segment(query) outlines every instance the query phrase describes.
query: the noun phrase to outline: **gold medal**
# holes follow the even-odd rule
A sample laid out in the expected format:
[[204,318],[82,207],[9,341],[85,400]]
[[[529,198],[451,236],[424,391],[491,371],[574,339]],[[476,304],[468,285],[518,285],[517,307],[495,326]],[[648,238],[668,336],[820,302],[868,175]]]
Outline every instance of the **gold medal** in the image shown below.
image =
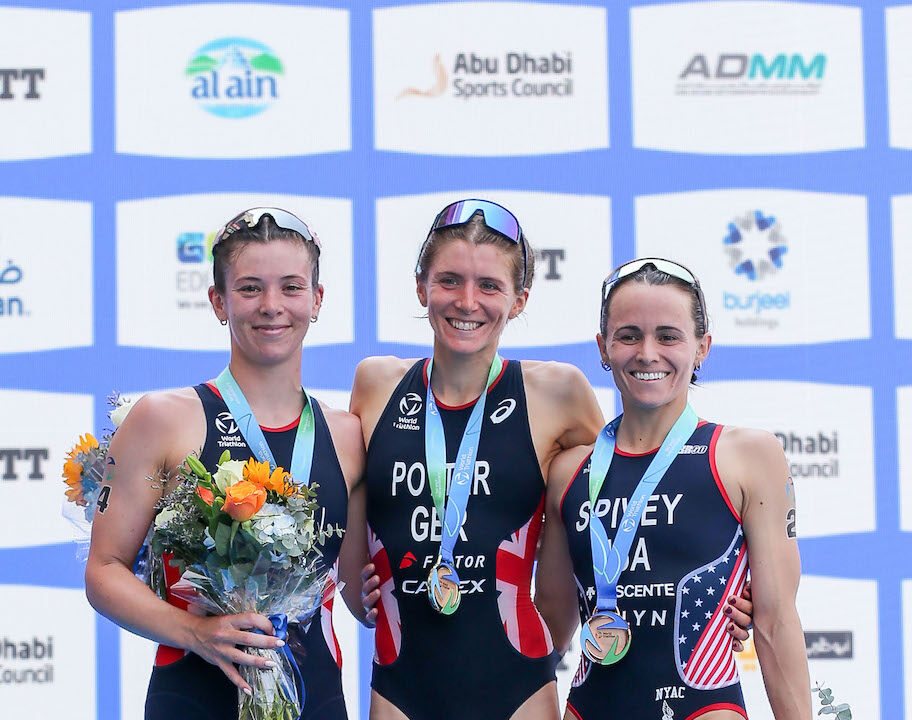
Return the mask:
[[593,615],[582,628],[581,637],[582,650],[585,656],[594,663],[602,665],[611,665],[622,659],[629,650],[632,636],[628,623],[619,614],[609,611]]
[[451,615],[458,609],[461,599],[459,584],[449,576],[456,575],[449,566],[438,560],[430,572],[427,583],[427,591],[429,600],[433,608],[438,612],[444,615]]

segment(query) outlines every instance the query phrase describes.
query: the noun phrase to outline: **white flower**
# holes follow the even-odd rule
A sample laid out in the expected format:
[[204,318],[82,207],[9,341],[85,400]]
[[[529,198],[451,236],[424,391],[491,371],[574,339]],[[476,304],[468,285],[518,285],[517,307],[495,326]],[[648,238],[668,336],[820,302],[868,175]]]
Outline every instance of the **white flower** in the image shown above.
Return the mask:
[[154,521],[154,527],[159,528],[165,525],[173,518],[178,515],[177,509],[169,508],[165,508],[158,513]]
[[115,428],[119,428],[126,417],[134,405],[134,401],[124,398],[123,396],[119,396],[116,401],[116,405],[109,414],[109,416]]
[[233,460],[228,460],[220,465],[212,478],[223,495],[227,488],[239,482],[243,479],[243,469],[245,462]]

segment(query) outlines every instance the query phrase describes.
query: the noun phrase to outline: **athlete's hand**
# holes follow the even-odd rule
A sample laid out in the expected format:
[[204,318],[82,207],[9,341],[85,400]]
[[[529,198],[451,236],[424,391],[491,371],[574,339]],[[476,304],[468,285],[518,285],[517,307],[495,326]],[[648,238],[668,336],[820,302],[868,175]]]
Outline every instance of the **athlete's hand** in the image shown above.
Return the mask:
[[380,584],[380,578],[376,573],[376,569],[374,563],[369,563],[362,569],[361,574],[362,587],[361,594],[361,601],[365,611],[363,623],[369,627],[375,627],[379,612],[376,607],[381,595],[379,588]]
[[[266,658],[247,653],[237,647],[238,645],[270,649],[282,647],[285,643],[274,636],[274,629],[269,619],[256,613],[246,613],[237,615],[194,617],[191,631],[194,641],[189,649],[220,668],[232,683],[250,696],[253,692],[238,671],[234,664],[248,665],[260,668],[274,667],[274,663]],[[252,631],[261,630],[263,634]]]
[[732,646],[735,651],[740,653],[744,648],[743,641],[747,640],[752,623],[753,607],[751,593],[750,580],[745,585],[740,596],[730,596],[723,611],[729,620],[726,626],[726,630],[732,638]]

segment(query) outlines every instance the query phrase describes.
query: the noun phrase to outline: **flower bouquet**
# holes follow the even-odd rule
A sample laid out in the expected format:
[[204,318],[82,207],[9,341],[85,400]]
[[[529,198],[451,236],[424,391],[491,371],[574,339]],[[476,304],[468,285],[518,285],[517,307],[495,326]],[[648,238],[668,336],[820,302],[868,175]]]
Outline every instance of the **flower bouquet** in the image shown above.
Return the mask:
[[[320,607],[329,570],[323,567],[321,547],[331,534],[342,535],[342,528],[317,523],[316,485],[297,484],[281,467],[271,469],[269,464],[252,458],[246,462],[232,460],[226,450],[211,475],[195,456],[187,456],[174,490],[163,500],[154,524],[151,542],[153,559],[174,564],[183,576],[168,592],[207,612],[220,615],[254,612],[269,616],[279,638],[283,640],[287,622],[306,622]],[[239,720],[297,720],[305,701],[296,664],[287,646],[280,649],[246,648],[247,652],[271,659],[276,666],[266,669],[243,665],[239,669],[253,691],[251,696],[239,692]]]
[[[65,491],[66,499],[61,513],[73,524],[78,556],[80,560],[86,560],[90,541],[92,524],[96,508],[101,512],[105,511],[109,502],[110,486],[104,482],[113,479],[113,460],[108,460],[108,448],[112,437],[132,407],[132,402],[119,395],[115,395],[108,399],[113,409],[108,413],[115,430],[103,436],[100,442],[90,433],[80,436],[78,442],[67,453],[62,472],[62,476],[67,487]],[[134,574],[146,580],[145,543],[134,566]]]

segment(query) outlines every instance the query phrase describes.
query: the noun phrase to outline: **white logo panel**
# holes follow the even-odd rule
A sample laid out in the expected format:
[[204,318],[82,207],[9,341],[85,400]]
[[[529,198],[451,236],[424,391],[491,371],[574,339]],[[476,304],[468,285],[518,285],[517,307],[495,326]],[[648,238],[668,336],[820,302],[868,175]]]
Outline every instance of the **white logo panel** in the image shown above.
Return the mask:
[[377,149],[446,155],[500,156],[553,153],[608,147],[606,12],[600,8],[513,2],[483,3],[426,4],[374,10],[374,72],[375,142]]
[[88,395],[63,394],[10,390],[0,390],[0,408],[16,408],[16,413],[0,413],[0,503],[5,507],[18,508],[0,526],[0,547],[22,547],[67,542],[75,538],[74,529],[61,513],[65,500],[65,486],[61,474],[66,454],[82,434],[93,431],[93,398]]
[[898,471],[900,486],[900,528],[905,531],[912,531],[912,387],[899,387],[897,391],[897,412],[899,460]]
[[95,614],[87,601],[83,590],[14,585],[0,585],[0,606],[4,609],[0,632],[3,641],[0,680],[3,696],[4,718],[43,718],[64,717],[76,720],[94,720],[96,716]]
[[[724,345],[799,345],[870,337],[870,310],[868,269],[867,206],[865,197],[763,189],[735,189],[637,197],[636,202],[636,255],[666,257],[682,261],[698,275],[704,290],[714,343]],[[838,252],[833,252],[833,238],[838,238]],[[673,232],[669,230],[669,218],[674,218]]]
[[889,7],[885,9],[886,23],[887,66],[889,101],[890,145],[897,148],[912,149],[912,47],[908,41],[912,30],[912,5],[903,7]]
[[631,47],[634,147],[699,153],[750,154],[796,153],[861,147],[865,146],[860,9],[801,3],[748,1],[665,4],[631,9]]
[[11,198],[0,198],[0,214],[4,219],[0,232],[0,352],[20,352],[90,346],[93,341],[93,266],[92,209],[89,203]]
[[378,333],[379,341],[426,345],[432,345],[433,334],[415,292],[414,271],[418,253],[431,221],[443,207],[461,197],[481,197],[502,204],[516,214],[536,254],[535,280],[524,313],[507,324],[500,343],[502,347],[559,345],[592,341],[598,329],[599,310],[597,297],[601,282],[611,269],[610,200],[604,197],[550,194],[512,191],[467,190],[453,192],[377,199],[377,283]]
[[157,643],[119,628],[120,652],[120,674],[121,720],[145,720],[145,701],[157,647]]
[[0,8],[0,46],[3,50],[0,72],[0,125],[3,129],[3,138],[0,142],[0,160],[19,160],[91,153],[91,110],[92,94],[90,52],[90,14],[83,12],[6,8]]
[[351,204],[349,200],[261,194],[202,194],[122,202],[117,205],[117,231],[118,345],[190,350],[223,350],[229,347],[229,330],[219,325],[209,303],[207,291],[212,282],[211,246],[216,229],[244,208],[267,205],[285,208],[301,217],[319,235],[324,247],[320,260],[320,281],[326,289],[318,323],[311,325],[305,343],[310,346],[351,342],[353,337],[352,260],[352,233]]
[[873,531],[875,527],[872,393],[869,388],[794,382],[750,381],[710,382],[690,392],[691,402],[700,416],[719,423],[760,428],[776,434],[788,460],[797,498],[797,532],[799,538]]
[[117,152],[184,157],[274,157],[350,150],[349,12],[343,10],[247,4],[204,4],[115,12]]
[[894,322],[896,338],[912,339],[912,284],[907,279],[912,271],[912,195],[892,197],[892,219],[894,291],[895,302],[894,309]]
[[[833,694],[833,705],[849,704],[854,718],[880,720],[877,584],[873,581],[840,579],[803,574],[796,602],[805,637],[811,686],[829,688]],[[763,682],[753,636],[746,644],[745,651],[736,655],[747,713],[751,720],[774,720]],[[817,718],[822,706],[818,693],[811,692],[812,715]],[[846,613],[845,607],[852,607],[854,612]]]
[[332,409],[348,412],[350,404],[350,391],[319,389],[312,389],[309,387],[304,388],[310,397],[311,395],[326,406]]
[[[912,580],[906,580],[902,581],[903,630],[904,668],[912,668]],[[905,707],[908,708],[912,707],[912,672],[905,671]]]

